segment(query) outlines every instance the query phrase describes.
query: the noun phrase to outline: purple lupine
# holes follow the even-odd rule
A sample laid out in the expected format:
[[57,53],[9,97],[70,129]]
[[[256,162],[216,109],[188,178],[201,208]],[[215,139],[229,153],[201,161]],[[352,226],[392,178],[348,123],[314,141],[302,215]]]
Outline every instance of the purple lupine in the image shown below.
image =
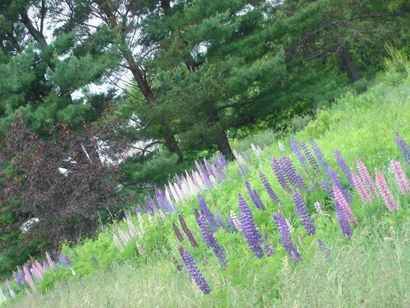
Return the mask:
[[217,229],[218,226],[216,221],[205,200],[203,196],[199,195],[198,194],[197,200],[200,207],[201,211],[204,215],[206,219],[210,225],[212,229],[213,230]]
[[275,213],[272,218],[277,227],[281,241],[282,245],[285,249],[288,254],[291,258],[293,262],[296,262],[300,260],[300,254],[296,247],[294,245],[291,238],[289,227],[285,219],[282,214],[278,213]]
[[156,191],[156,196],[158,203],[165,214],[168,214],[174,211],[175,209],[168,199],[166,198],[165,194],[162,190],[158,189]]
[[319,166],[316,160],[312,154],[307,144],[302,142],[301,146],[305,156],[309,162],[312,166],[314,170],[318,171],[319,170]]
[[269,237],[267,233],[264,233],[263,238],[264,245],[265,251],[266,256],[268,257],[274,254],[274,250],[272,246],[269,242]]
[[395,178],[396,183],[401,193],[404,194],[410,193],[410,184],[402,167],[400,162],[395,160],[391,160],[390,165],[392,171]]
[[13,272],[13,275],[14,279],[18,286],[20,286],[24,285],[25,281],[24,272],[18,266],[17,271]]
[[261,258],[263,255],[263,251],[260,245],[261,243],[261,236],[254,223],[252,214],[244,198],[239,194],[238,201],[240,213],[240,219],[239,217],[241,227],[241,231],[242,231],[249,246],[254,254],[257,258]]
[[352,187],[354,186],[354,184],[352,178],[352,172],[351,170],[344,159],[341,153],[338,149],[335,149],[335,155],[336,161],[338,165],[344,174],[347,180]]
[[348,203],[351,204],[352,200],[352,196],[350,194],[348,190],[344,189],[340,180],[335,170],[330,167],[329,166],[326,170],[327,173],[333,184],[337,186],[343,194]]
[[273,202],[277,202],[278,200],[278,198],[275,192],[274,192],[272,187],[266,177],[263,173],[262,170],[259,174],[261,181],[266,191]]
[[287,156],[283,156],[279,161],[283,171],[287,178],[289,182],[290,183],[296,187],[303,189],[306,189],[306,185],[303,179],[299,173],[296,170],[291,160]]
[[405,162],[409,164],[410,164],[410,146],[397,132],[396,137],[396,142],[399,149],[399,150],[403,156]]
[[230,214],[228,217],[228,223],[230,231],[231,231],[235,232],[239,230],[237,228],[235,224],[235,223],[232,218]]
[[206,245],[213,250],[218,259],[223,266],[227,266],[227,262],[223,248],[219,245],[208,226],[207,222],[204,216],[200,215],[199,211],[195,208],[194,212],[197,223],[201,232],[202,237]]
[[261,210],[265,210],[266,209],[258,193],[253,189],[248,181],[246,181],[245,184],[246,188],[251,199],[257,208]]
[[189,228],[188,228],[184,219],[181,215],[178,215],[178,218],[180,222],[182,228],[184,232],[188,238],[188,239],[193,247],[198,247],[198,244],[195,239],[192,233]]
[[353,171],[352,172],[352,180],[355,188],[358,193],[360,198],[362,202],[367,203],[370,201],[370,198],[368,194],[367,190],[364,185],[360,177]]
[[218,211],[215,216],[215,219],[219,227],[223,229],[226,229],[226,225],[224,219],[220,213]]
[[327,193],[329,197],[333,199],[333,192],[332,188],[326,180],[320,180],[319,183],[320,187]]
[[341,189],[335,184],[333,186],[333,193],[335,202],[343,209],[348,216],[349,220],[349,221],[351,224],[355,224],[356,222],[356,218],[351,209],[349,204],[344,195]]
[[376,170],[375,175],[375,179],[377,187],[381,195],[386,206],[389,210],[390,211],[394,211],[398,209],[398,204],[396,200],[395,200],[391,191],[384,177],[380,171]]
[[290,143],[292,151],[294,152],[301,165],[304,169],[307,169],[307,162],[305,157],[302,151],[302,149],[297,139],[293,136],[292,135]]
[[293,197],[296,208],[296,212],[297,216],[301,219],[302,223],[303,224],[308,235],[313,235],[315,232],[315,227],[312,220],[310,216],[306,205],[303,199],[303,198],[299,192],[295,192]]
[[284,190],[289,192],[291,190],[288,182],[280,164],[279,161],[274,158],[273,158],[271,163],[272,169],[279,183],[282,187]]
[[342,232],[346,237],[350,237],[352,234],[352,230],[349,222],[349,218],[345,210],[340,206],[338,202],[335,201],[334,203],[335,205],[335,209],[338,222]]
[[367,192],[370,201],[374,199],[376,197],[376,193],[374,187],[374,183],[367,168],[362,160],[358,157],[356,157],[356,163],[359,174],[362,182]]
[[311,142],[312,148],[315,155],[317,159],[324,169],[325,171],[328,167],[328,164],[321,150],[321,149],[314,139],[312,139]]
[[323,254],[326,259],[330,259],[330,251],[323,241],[320,239],[317,240],[317,241],[319,249]]
[[72,263],[72,262],[69,258],[64,255],[60,253],[58,258],[61,264],[66,267],[70,266]]
[[201,163],[199,163],[196,161],[195,160],[196,167],[202,180],[207,187],[210,188],[212,187],[212,184],[209,175],[208,171],[207,171],[205,166]]
[[178,240],[181,242],[184,240],[183,236],[179,229],[175,223],[173,223],[173,226],[174,232]]
[[211,290],[211,289],[208,283],[198,268],[194,259],[190,253],[183,248],[181,247],[180,246],[179,251],[182,259],[188,271],[198,287],[204,294],[209,294]]

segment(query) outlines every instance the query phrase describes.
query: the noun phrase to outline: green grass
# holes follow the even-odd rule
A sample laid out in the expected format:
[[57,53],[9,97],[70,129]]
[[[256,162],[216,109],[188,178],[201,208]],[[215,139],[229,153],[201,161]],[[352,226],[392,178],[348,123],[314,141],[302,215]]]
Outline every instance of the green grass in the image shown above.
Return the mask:
[[[365,207],[354,192],[352,208],[358,220],[352,240],[342,237],[336,221],[332,204],[324,192],[304,194],[318,233],[308,238],[294,212],[292,198],[281,190],[270,168],[270,157],[281,155],[276,140],[269,141],[261,135],[257,139],[267,145],[258,161],[255,156],[247,178],[260,194],[268,209],[264,213],[253,208],[254,220],[261,231],[268,233],[275,250],[274,256],[260,259],[254,257],[241,234],[217,231],[215,236],[226,251],[229,262],[227,269],[221,269],[212,253],[201,242],[199,248],[193,249],[186,240],[182,245],[192,253],[212,288],[211,295],[201,295],[186,272],[180,272],[170,260],[172,256],[177,257],[179,244],[172,231],[172,223],[177,221],[177,214],[182,214],[196,237],[201,239],[193,214],[193,208],[197,207],[195,198],[178,206],[178,212],[165,218],[156,216],[150,224],[144,215],[146,232],[142,238],[136,239],[121,253],[115,247],[111,237],[116,228],[126,228],[125,223],[118,223],[103,230],[95,240],[90,239],[72,248],[65,247],[65,253],[74,261],[73,267],[50,272],[38,287],[41,293],[27,297],[21,295],[9,305],[19,307],[63,307],[208,306],[277,306],[292,307],[331,306],[342,307],[359,306],[374,307],[383,306],[396,307],[409,305],[410,292],[405,289],[409,282],[409,233],[406,229],[410,224],[410,196],[400,196],[401,209],[396,213],[389,213],[380,199]],[[410,142],[410,76],[390,70],[372,87],[362,95],[347,94],[331,108],[323,111],[296,136],[305,141],[315,138],[332,166],[336,168],[332,152],[336,147],[341,151],[349,165],[353,166],[356,155],[360,155],[372,172],[375,167],[383,171],[391,184],[393,180],[387,164],[391,158],[400,159],[394,140],[396,130]],[[292,237],[302,256],[302,263],[291,264],[279,242],[276,229],[270,217],[279,207],[270,202],[258,178],[260,169],[265,173],[279,195],[284,214],[294,227]],[[216,210],[225,216],[232,210],[238,213],[237,202],[238,193],[245,194],[251,206],[244,184],[245,178],[238,177],[238,166],[232,162],[229,167],[227,181],[203,194],[212,210]],[[331,261],[324,260],[318,253],[316,241],[320,237],[332,250]],[[324,205],[325,215],[314,214],[313,201],[318,201]],[[135,241],[142,249],[142,256],[135,249]],[[282,141],[290,154],[288,139]],[[410,65],[406,64],[405,68],[409,71]],[[393,191],[398,199],[398,191]],[[249,138],[244,143],[249,144]]]

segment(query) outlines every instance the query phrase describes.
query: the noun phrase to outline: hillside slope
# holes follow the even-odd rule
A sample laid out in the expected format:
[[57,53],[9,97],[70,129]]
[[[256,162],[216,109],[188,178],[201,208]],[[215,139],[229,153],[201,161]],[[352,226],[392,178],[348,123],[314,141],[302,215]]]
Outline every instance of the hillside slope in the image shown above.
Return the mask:
[[[390,68],[376,84],[360,95],[347,94],[328,110],[322,111],[317,118],[294,137],[302,144],[314,138],[322,150],[326,163],[337,172],[346,199],[353,198],[350,207],[357,223],[349,222],[354,234],[350,237],[342,235],[335,212],[335,206],[332,194],[321,188],[320,181],[329,181],[327,169],[309,165],[305,170],[291,149],[289,139],[281,140],[284,149],[275,142],[256,152],[242,153],[245,167],[240,173],[237,163],[229,164],[225,181],[202,193],[213,215],[220,215],[227,225],[231,210],[239,217],[238,194],[244,196],[253,215],[254,222],[260,234],[268,236],[274,254],[268,256],[269,249],[263,248],[264,257],[258,258],[253,254],[242,233],[219,227],[212,233],[223,250],[227,265],[223,266],[204,242],[194,215],[194,209],[199,207],[195,197],[176,204],[176,211],[169,214],[144,215],[130,218],[134,225],[143,226],[143,234],[132,238],[121,251],[112,241],[119,228],[125,231],[128,227],[126,222],[112,226],[101,232],[97,240],[89,240],[73,248],[65,248],[65,252],[73,262],[71,267],[48,272],[37,287],[40,292],[11,301],[9,306],[24,307],[150,307],[167,306],[178,307],[204,306],[319,306],[405,306],[410,304],[410,293],[406,288],[410,282],[410,248],[408,227],[410,223],[410,194],[400,194],[389,166],[391,158],[402,162],[410,176],[410,165],[406,164],[396,145],[395,138],[397,131],[409,144],[410,138],[410,66],[397,60],[390,62]],[[334,149],[339,149],[350,169],[356,170],[356,157],[360,157],[374,178],[375,168],[383,173],[398,205],[398,209],[390,212],[380,196],[364,204],[335,161]],[[301,193],[315,227],[314,235],[307,235],[302,221],[295,212],[294,195],[281,187],[271,168],[272,157],[278,158],[286,154],[291,158],[307,187]],[[211,289],[210,295],[203,295],[185,270],[177,270],[182,264],[178,251],[179,246],[191,253]],[[288,257],[282,245],[272,214],[281,212],[291,226],[291,238],[301,256],[300,260]],[[178,215],[183,215],[199,246],[194,249],[186,238],[181,244],[173,232],[173,223],[179,226]],[[264,189],[258,172],[263,172],[281,201],[273,203]],[[254,206],[245,186],[246,179],[260,197],[267,210],[260,210]],[[314,202],[319,202],[322,211],[315,210]],[[318,239],[328,248],[318,249]],[[320,165],[320,153],[314,160]],[[329,250],[330,258],[325,257]]]

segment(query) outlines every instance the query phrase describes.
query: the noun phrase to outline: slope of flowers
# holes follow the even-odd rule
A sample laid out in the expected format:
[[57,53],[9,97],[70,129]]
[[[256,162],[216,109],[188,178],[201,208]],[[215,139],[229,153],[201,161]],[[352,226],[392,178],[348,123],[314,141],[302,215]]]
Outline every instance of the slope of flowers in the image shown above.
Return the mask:
[[63,250],[73,262],[72,267],[48,272],[36,287],[40,292],[53,286],[57,281],[75,279],[106,270],[115,264],[131,262],[142,268],[156,262],[173,262],[175,273],[182,271],[184,276],[209,297],[220,296],[222,291],[215,288],[215,281],[253,290],[260,304],[272,303],[267,298],[277,298],[279,290],[275,282],[280,280],[280,271],[283,266],[304,266],[302,260],[309,260],[312,243],[328,258],[333,254],[328,247],[347,244],[355,230],[377,221],[384,221],[387,227],[399,224],[410,214],[408,184],[409,175],[410,107],[410,80],[406,79],[396,86],[381,83],[360,96],[348,95],[329,111],[324,111],[306,129],[289,140],[266,147],[255,145],[247,153],[236,153],[238,163],[233,163],[212,171],[216,180],[216,172],[223,173],[223,179],[210,181],[212,187],[207,186],[203,167],[198,167],[198,173],[185,178],[191,184],[171,183],[165,190],[157,191],[155,212],[150,206],[139,207],[137,215],[130,215],[124,223],[111,226],[100,234],[97,240],[87,240],[81,245]]

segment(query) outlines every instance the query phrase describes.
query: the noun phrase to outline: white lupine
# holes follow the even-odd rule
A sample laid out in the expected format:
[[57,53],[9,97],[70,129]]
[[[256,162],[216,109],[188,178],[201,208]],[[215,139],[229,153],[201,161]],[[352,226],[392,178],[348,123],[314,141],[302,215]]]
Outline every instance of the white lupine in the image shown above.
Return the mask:
[[174,188],[174,187],[170,182],[168,185],[170,193],[171,193],[171,195],[175,202],[179,201],[178,195],[177,194]]
[[324,215],[321,204],[317,201],[315,203],[314,201],[314,206],[317,213],[321,215]]
[[238,231],[241,231],[241,225],[239,220],[236,214],[232,211],[230,211],[230,217],[233,223]]

